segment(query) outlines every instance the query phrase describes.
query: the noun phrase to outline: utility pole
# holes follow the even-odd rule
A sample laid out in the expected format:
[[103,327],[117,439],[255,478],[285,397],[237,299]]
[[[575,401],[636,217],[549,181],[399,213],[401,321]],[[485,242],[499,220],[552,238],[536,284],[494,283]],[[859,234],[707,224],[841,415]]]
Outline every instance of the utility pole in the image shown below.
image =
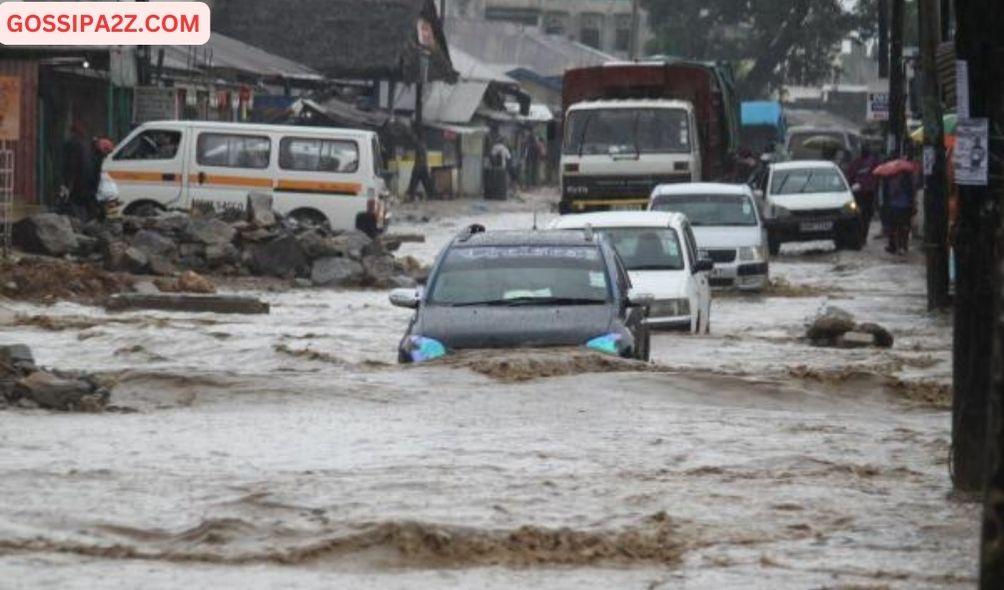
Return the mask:
[[889,79],[889,9],[888,0],[877,0],[878,20],[878,37],[879,79]]
[[639,0],[632,0],[631,11],[630,36],[629,58],[632,60],[637,60],[639,56],[639,30],[640,26],[639,19]]
[[929,310],[941,309],[948,306],[948,271],[947,168],[942,104],[939,88],[936,58],[937,47],[940,35],[939,0],[919,0],[918,8],[922,80],[924,139],[925,160],[933,155],[933,166],[925,178],[925,226],[924,231],[927,277],[927,297]]
[[905,120],[905,99],[904,92],[905,86],[903,60],[903,44],[905,0],[892,0],[892,9],[890,27],[889,99],[890,103],[889,108],[888,146],[893,156],[898,157],[902,154]]
[[[995,369],[994,343],[1001,333],[997,324],[995,285],[997,281],[997,233],[999,225],[999,196],[985,186],[959,186],[959,209],[955,249],[957,262],[953,354],[953,420],[952,451],[953,483],[958,490],[978,493],[984,486],[987,469],[988,407],[991,388],[999,400],[1001,371]],[[967,93],[970,118],[998,117],[991,125],[991,137],[997,137],[990,142],[991,181],[999,193],[1001,147],[1000,126],[1004,119],[1000,117],[1000,71],[1004,56],[994,54],[993,47],[998,43],[994,15],[998,9],[998,0],[956,0],[956,57],[967,64],[969,86],[959,96],[961,109]]]

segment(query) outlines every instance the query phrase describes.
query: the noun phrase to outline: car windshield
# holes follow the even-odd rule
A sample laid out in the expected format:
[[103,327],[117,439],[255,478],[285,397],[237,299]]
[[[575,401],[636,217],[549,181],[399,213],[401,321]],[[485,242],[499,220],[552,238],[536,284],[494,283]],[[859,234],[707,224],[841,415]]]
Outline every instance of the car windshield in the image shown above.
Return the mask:
[[564,153],[568,155],[690,153],[689,118],[686,111],[681,109],[620,109],[591,109],[571,112],[568,116]]
[[596,228],[608,237],[629,271],[652,270],[683,270],[685,266],[679,240],[676,231],[670,228]]
[[656,197],[651,210],[679,212],[686,215],[692,226],[757,226],[757,216],[751,198],[745,195],[707,194],[695,194],[691,195],[665,195]]
[[781,195],[843,192],[848,189],[841,173],[833,168],[803,168],[805,169],[776,170],[771,177],[770,194],[775,195]]
[[599,249],[593,246],[487,246],[483,247],[461,247],[450,250],[440,266],[431,286],[428,301],[434,304],[459,306],[488,305],[593,305],[609,302],[611,290],[605,264]]

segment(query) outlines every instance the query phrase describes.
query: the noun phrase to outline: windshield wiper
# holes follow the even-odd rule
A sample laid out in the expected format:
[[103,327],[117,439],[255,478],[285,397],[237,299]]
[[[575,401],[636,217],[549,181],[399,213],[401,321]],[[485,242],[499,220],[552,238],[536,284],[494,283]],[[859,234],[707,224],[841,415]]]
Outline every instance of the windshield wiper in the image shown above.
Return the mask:
[[559,297],[539,297],[529,296],[527,297],[520,297],[512,298],[499,302],[499,304],[511,306],[532,305],[600,305],[605,303],[604,300],[585,298]]
[[657,265],[644,265],[632,266],[628,267],[628,271],[642,271],[665,270],[683,270],[680,268],[663,264]]

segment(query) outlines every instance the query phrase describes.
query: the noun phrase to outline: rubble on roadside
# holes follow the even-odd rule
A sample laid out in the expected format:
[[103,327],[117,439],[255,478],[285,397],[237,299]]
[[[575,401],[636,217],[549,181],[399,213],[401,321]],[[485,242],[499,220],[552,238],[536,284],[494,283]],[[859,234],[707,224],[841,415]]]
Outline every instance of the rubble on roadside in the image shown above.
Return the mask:
[[872,322],[858,323],[851,313],[836,306],[826,306],[820,310],[807,328],[806,337],[813,346],[822,347],[847,348],[865,348],[869,347],[890,348],[894,345],[894,336],[884,327]]
[[7,406],[26,408],[37,408],[62,411],[99,412],[106,409],[110,394],[95,376],[79,372],[61,371],[39,368],[35,363],[31,350],[25,344],[0,345],[0,408]]
[[410,261],[398,260],[393,253],[404,243],[424,240],[420,235],[384,235],[373,238],[360,231],[334,231],[322,226],[304,226],[273,212],[271,194],[249,194],[246,210],[236,217],[233,211],[216,212],[199,210],[192,212],[167,211],[151,217],[128,216],[83,224],[76,220],[53,213],[36,214],[17,223],[14,234],[15,244],[20,250],[33,254],[66,258],[98,266],[109,272],[178,278],[178,282],[160,281],[157,286],[165,291],[191,291],[181,280],[188,273],[229,277],[258,276],[294,280],[299,284],[327,287],[389,288],[415,285],[428,271]]

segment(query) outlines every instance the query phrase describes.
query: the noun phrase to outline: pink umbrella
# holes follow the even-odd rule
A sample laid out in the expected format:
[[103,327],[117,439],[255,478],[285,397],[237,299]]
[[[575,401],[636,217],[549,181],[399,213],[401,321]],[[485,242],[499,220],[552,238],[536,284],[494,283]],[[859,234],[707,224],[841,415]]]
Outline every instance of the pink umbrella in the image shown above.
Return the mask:
[[917,163],[902,158],[883,163],[872,170],[872,175],[880,177],[886,177],[895,176],[899,174],[906,173],[914,174],[918,171],[918,167]]

